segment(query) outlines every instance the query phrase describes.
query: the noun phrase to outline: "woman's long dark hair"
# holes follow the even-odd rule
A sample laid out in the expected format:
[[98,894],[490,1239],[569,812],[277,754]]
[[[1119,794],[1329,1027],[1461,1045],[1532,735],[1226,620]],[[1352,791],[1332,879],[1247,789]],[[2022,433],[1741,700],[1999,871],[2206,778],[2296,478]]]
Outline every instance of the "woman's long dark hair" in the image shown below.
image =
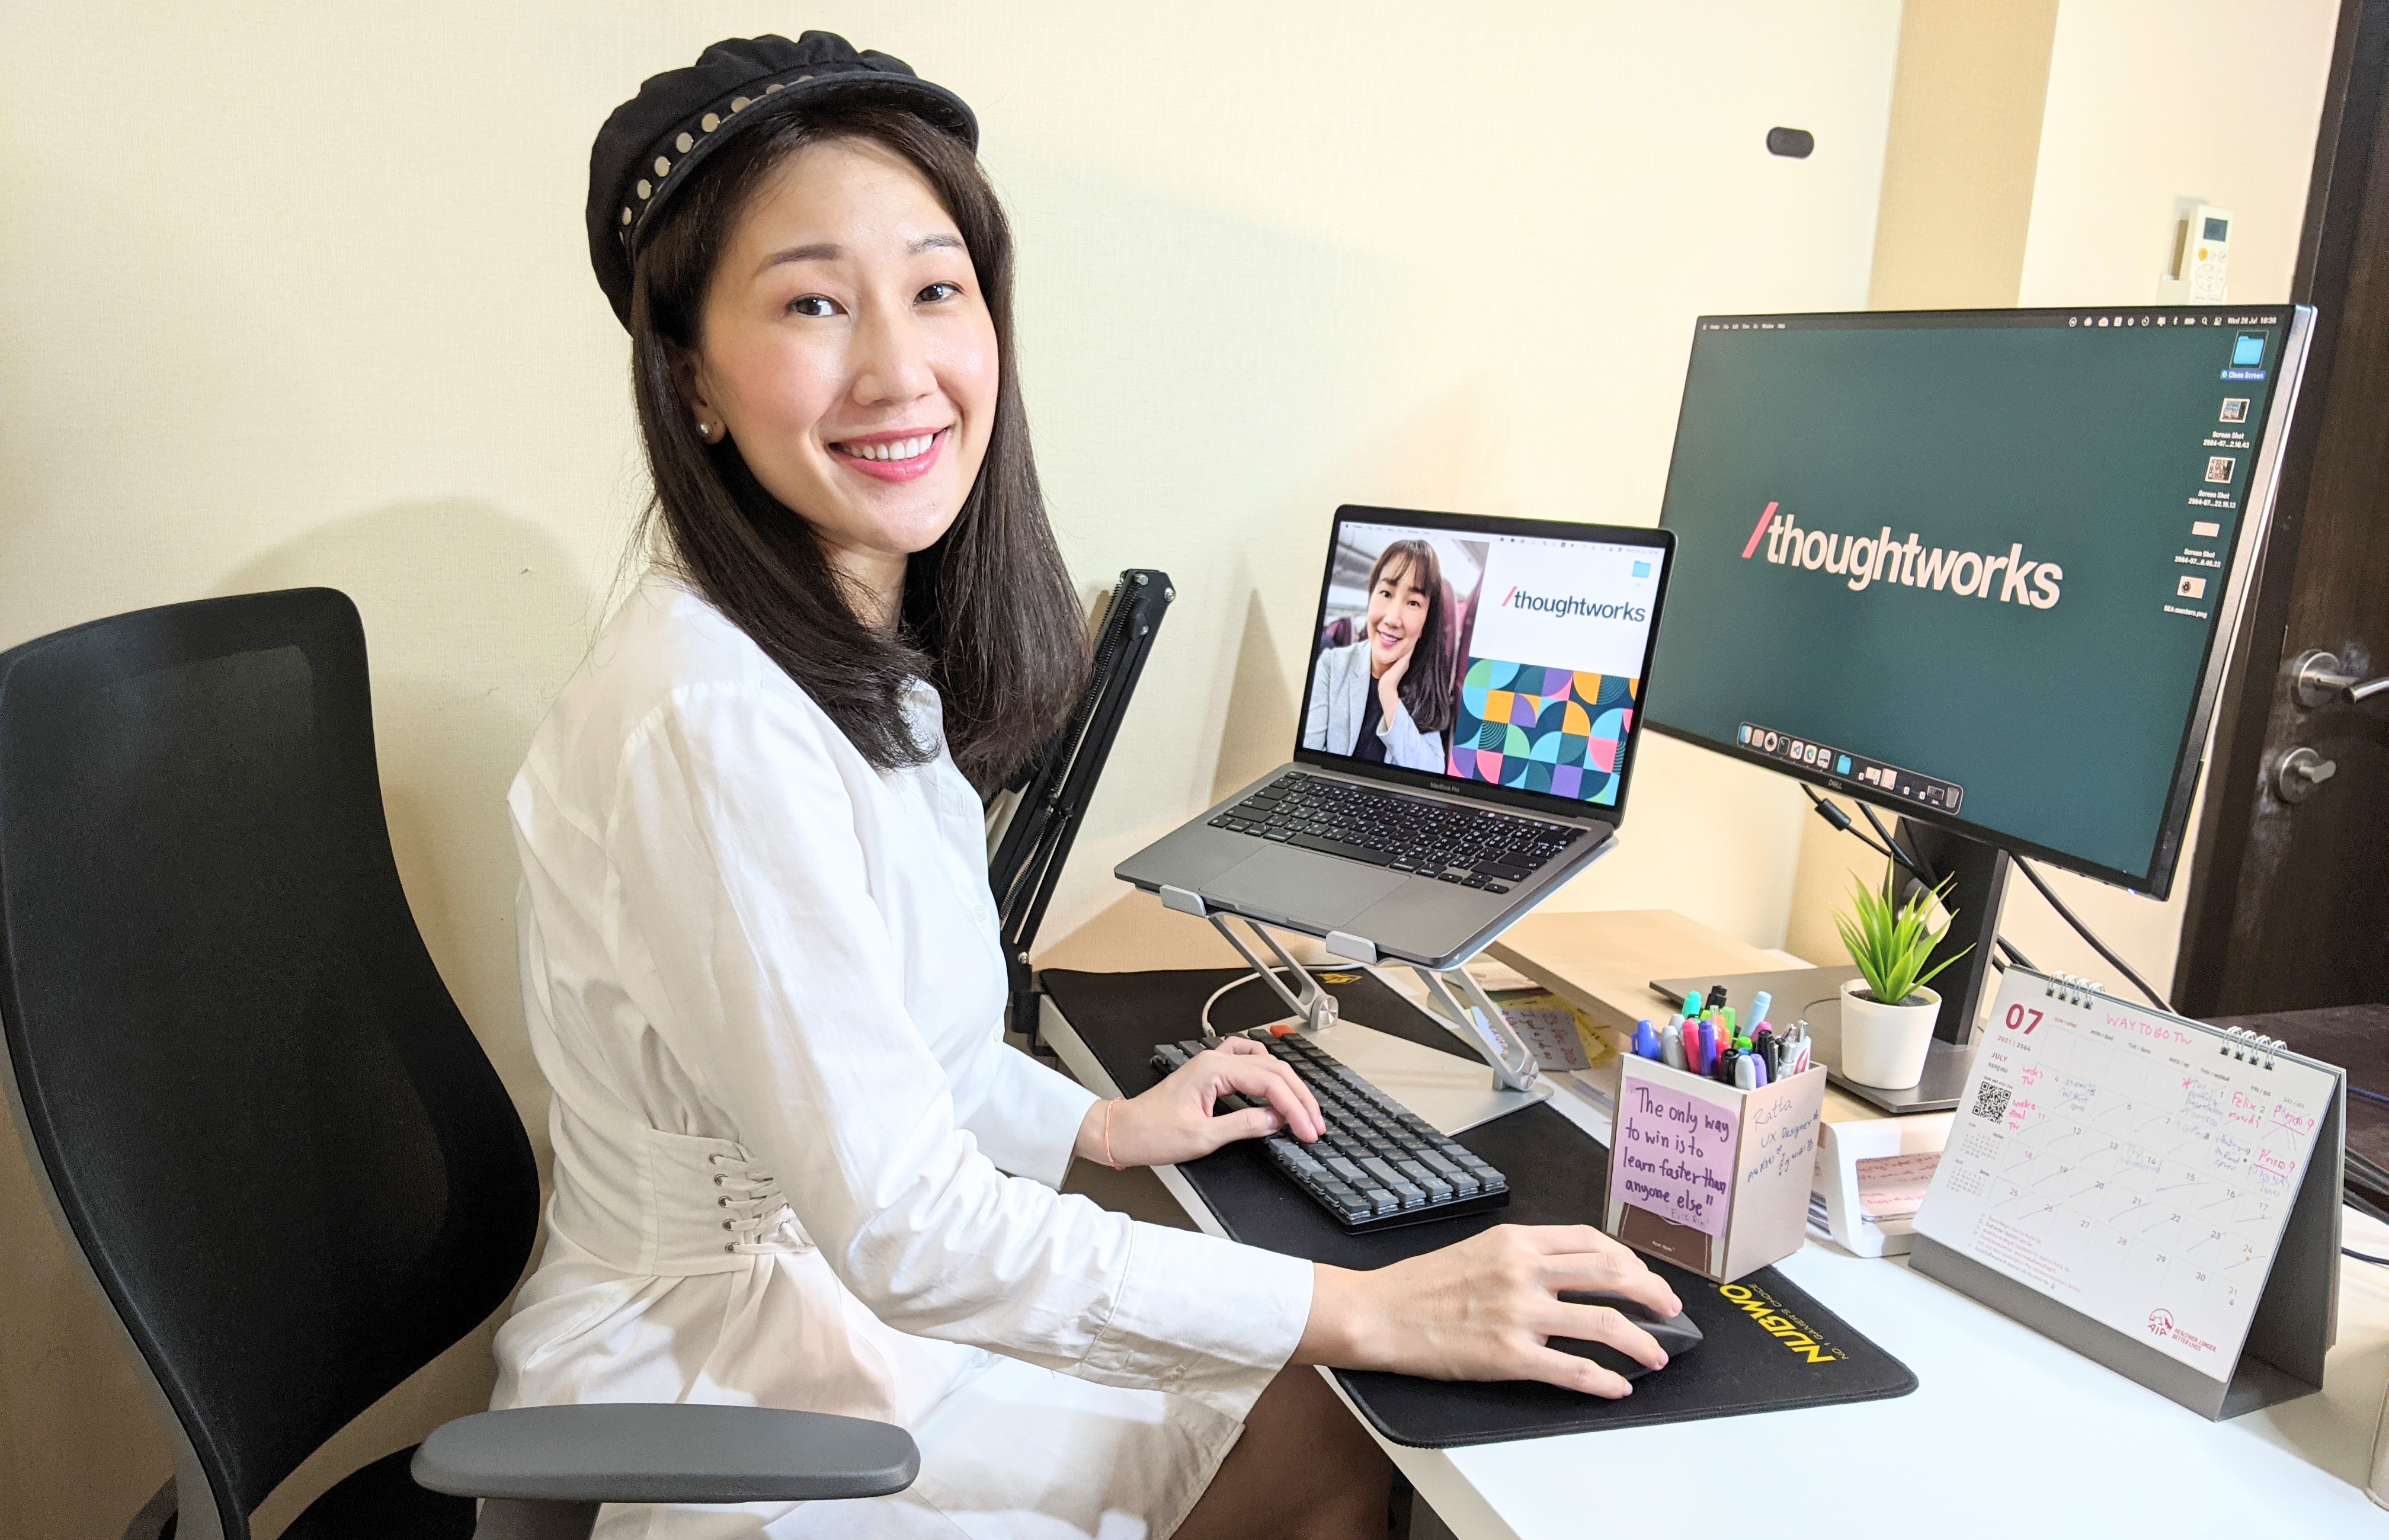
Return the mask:
[[1399,561],[1403,582],[1423,590],[1427,599],[1427,616],[1398,692],[1414,727],[1422,733],[1449,731],[1454,722],[1456,623],[1453,597],[1441,573],[1438,555],[1427,540],[1412,538],[1395,541],[1379,553],[1369,576],[1369,592],[1373,595],[1383,573]]
[[[655,489],[639,534],[811,697],[873,765],[883,770],[927,762],[936,746],[915,739],[901,706],[908,679],[926,678],[941,696],[947,742],[957,766],[984,794],[993,791],[1060,725],[1086,675],[1085,622],[1050,530],[1025,423],[1012,337],[1013,243],[1005,216],[971,151],[955,138],[901,109],[858,105],[781,111],[778,121],[752,124],[700,169],[638,255],[630,321],[636,405]],[[672,348],[697,348],[704,295],[742,211],[771,171],[801,147],[837,139],[863,139],[895,151],[922,174],[966,242],[1000,348],[998,392],[988,448],[977,477],[949,533],[909,560],[898,622],[892,633],[865,624],[806,522],[760,484],[734,443],[707,445],[672,380]]]

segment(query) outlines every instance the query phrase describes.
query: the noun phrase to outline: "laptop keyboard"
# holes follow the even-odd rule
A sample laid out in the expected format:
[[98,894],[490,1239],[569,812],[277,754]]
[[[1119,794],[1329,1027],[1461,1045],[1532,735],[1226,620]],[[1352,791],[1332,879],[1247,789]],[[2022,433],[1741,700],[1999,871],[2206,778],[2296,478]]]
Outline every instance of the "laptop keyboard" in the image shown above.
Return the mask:
[[[1504,1174],[1449,1136],[1444,1136],[1330,1055],[1291,1029],[1255,1029],[1246,1034],[1295,1072],[1319,1102],[1326,1125],[1322,1139],[1307,1146],[1284,1132],[1256,1142],[1278,1172],[1351,1232],[1370,1231],[1506,1206],[1511,1199]],[[1165,1075],[1213,1044],[1198,1039],[1156,1046],[1151,1066]],[[1231,1093],[1217,1098],[1221,1110],[1267,1106],[1265,1100]]]
[[1505,892],[1586,835],[1580,828],[1460,805],[1290,771],[1209,820],[1213,828],[1497,893]]

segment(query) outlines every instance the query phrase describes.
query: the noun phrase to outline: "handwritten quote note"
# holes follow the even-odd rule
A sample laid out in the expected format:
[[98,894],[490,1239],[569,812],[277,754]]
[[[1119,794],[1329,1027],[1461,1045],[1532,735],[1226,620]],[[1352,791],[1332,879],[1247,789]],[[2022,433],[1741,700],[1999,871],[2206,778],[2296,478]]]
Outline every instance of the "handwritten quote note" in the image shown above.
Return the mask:
[[1612,1181],[1624,1201],[1715,1238],[1724,1230],[1733,1182],[1738,1126],[1731,1111],[1675,1087],[1629,1079],[1621,1087]]

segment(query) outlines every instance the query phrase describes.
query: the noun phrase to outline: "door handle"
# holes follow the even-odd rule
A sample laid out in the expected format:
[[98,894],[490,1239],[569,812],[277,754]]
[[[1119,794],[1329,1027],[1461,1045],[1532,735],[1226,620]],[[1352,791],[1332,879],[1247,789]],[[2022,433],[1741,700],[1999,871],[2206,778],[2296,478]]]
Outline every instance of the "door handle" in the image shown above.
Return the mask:
[[2311,748],[2301,746],[2292,750],[2281,758],[2276,769],[2275,787],[2283,802],[2296,803],[2305,801],[2337,772],[2335,762],[2323,758]]
[[2338,655],[2314,648],[2299,655],[2293,663],[2293,693],[2299,705],[2311,709],[2335,699],[2347,703],[2359,703],[2389,691],[2389,674],[2366,680],[2344,671]]

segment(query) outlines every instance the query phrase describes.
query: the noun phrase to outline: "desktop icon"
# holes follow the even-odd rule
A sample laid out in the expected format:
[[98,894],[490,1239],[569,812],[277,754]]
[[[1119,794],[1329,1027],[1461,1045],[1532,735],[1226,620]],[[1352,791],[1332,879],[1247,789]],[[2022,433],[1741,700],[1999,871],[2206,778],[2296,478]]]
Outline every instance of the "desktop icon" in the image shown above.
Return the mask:
[[2222,402],[2219,421],[2227,423],[2242,423],[2246,421],[2250,404],[2250,398],[2228,398]]
[[1850,758],[1846,755],[1841,755],[1837,757],[1835,768],[1837,774],[1846,776],[1850,773],[1851,766]]
[[2242,332],[2236,336],[2231,355],[2231,363],[2233,367],[2255,367],[2263,363],[2266,341],[2265,334],[2258,332]]
[[2228,483],[2231,481],[2236,464],[2235,458],[2229,456],[2209,456],[2204,480],[2210,483]]
[[2203,598],[2206,588],[2206,579],[2184,575],[2178,580],[2177,597],[2194,600]]
[[1631,564],[1631,576],[1638,579],[1649,578],[1652,573],[1652,562],[1638,559]]
[[2220,521],[2197,520],[2192,522],[2191,532],[2194,538],[2215,539],[2220,537]]
[[1744,744],[1748,744],[1752,741],[1753,731],[1749,725],[1745,724],[1740,727],[1739,734],[1740,741]]

